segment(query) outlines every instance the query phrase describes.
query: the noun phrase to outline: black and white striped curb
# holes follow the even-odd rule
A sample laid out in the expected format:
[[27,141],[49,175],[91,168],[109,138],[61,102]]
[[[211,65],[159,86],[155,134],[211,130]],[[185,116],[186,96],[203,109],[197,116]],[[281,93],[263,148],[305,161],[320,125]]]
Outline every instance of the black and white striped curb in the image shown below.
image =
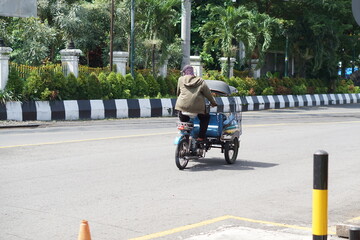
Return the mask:
[[[76,100],[54,101],[7,102],[4,104],[0,102],[0,120],[31,121],[68,120],[93,119],[120,118],[159,117],[168,117],[176,115],[174,108],[177,99],[117,99],[113,100]],[[355,103],[360,103],[360,94],[317,94],[313,95],[281,95],[232,97],[221,97],[215,98],[219,106],[210,110],[216,112],[245,111],[253,111],[267,109],[275,109],[296,107],[309,106],[318,106]]]

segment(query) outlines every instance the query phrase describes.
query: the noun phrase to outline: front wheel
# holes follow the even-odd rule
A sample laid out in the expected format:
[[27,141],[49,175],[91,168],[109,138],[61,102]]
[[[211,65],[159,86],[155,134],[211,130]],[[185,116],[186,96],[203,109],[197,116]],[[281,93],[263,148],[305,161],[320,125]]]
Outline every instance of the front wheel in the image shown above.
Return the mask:
[[181,170],[185,169],[190,159],[186,158],[189,147],[188,139],[184,138],[180,140],[180,141],[177,145],[175,153],[175,160],[177,167]]
[[225,159],[228,164],[234,164],[237,158],[239,147],[239,142],[237,138],[235,138],[231,141],[227,141],[225,142],[224,151],[225,149],[224,153]]

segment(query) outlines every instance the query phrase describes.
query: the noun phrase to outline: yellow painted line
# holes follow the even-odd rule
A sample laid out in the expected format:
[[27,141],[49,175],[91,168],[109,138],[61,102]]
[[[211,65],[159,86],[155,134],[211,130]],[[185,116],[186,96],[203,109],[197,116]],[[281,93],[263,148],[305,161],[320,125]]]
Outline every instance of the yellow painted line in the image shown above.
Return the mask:
[[[156,136],[160,135],[175,134],[179,132],[166,132],[164,133],[160,133],[140,134],[136,135],[118,136],[111,137],[97,138],[90,139],[74,140],[70,140],[54,142],[37,143],[31,144],[25,144],[6,146],[0,146],[0,149],[10,148],[23,147],[34,146],[51,145],[69,143],[75,143],[93,141],[107,140],[114,139],[128,138],[137,137]],[[320,125],[329,124],[343,124],[356,123],[360,123],[360,121],[340,121],[336,122],[312,122],[290,123],[285,123],[263,124],[251,124],[247,125],[247,124],[243,125],[243,127],[259,127],[278,126],[289,126],[294,125],[315,124],[322,124]]]
[[33,146],[52,145],[68,143],[76,143],[94,141],[107,140],[116,139],[129,138],[140,137],[155,136],[171,134],[175,134],[178,132],[165,132],[163,133],[159,133],[139,134],[133,135],[119,136],[107,137],[99,138],[87,139],[75,140],[71,140],[52,142],[37,143],[31,144],[24,144],[8,146],[0,146],[0,149],[10,148],[23,147]]
[[[162,237],[176,233],[200,227],[214,223],[226,220],[231,219],[249,222],[256,223],[264,224],[273,226],[277,226],[286,228],[290,228],[300,230],[312,231],[312,227],[304,227],[293,225],[278,223],[269,221],[257,220],[246,218],[233,216],[229,215],[224,216],[208,220],[193,224],[187,225],[181,227],[175,228],[169,230],[151,234],[136,238],[128,239],[131,240],[147,240]],[[335,232],[329,231],[327,232],[330,234],[336,234]]]
[[231,218],[238,220],[249,222],[265,224],[267,225],[278,226],[287,228],[291,228],[296,229],[310,231],[313,229],[309,227],[304,227],[293,225],[278,223],[269,221],[257,220],[246,218],[241,217],[231,216]]
[[259,127],[276,126],[282,126],[299,125],[304,125],[311,124],[320,125],[337,124],[341,124],[356,123],[360,123],[360,121],[339,121],[335,122],[306,122],[284,123],[265,124],[249,124],[251,125],[244,124],[243,127]]
[[130,239],[128,240],[145,240],[157,238],[183,231],[199,227],[211,224],[217,222],[225,220],[231,218],[231,216],[226,216],[228,215],[224,216],[208,220],[193,224],[187,225],[180,227],[172,229],[165,231],[152,234],[141,237]]
[[[356,111],[340,112],[322,112],[322,110],[309,112],[289,112],[277,111],[282,109],[269,109],[268,108],[269,112],[264,111],[266,112],[258,111],[260,112],[253,111],[249,111],[241,113],[244,114],[246,116],[269,116],[281,114],[282,115],[317,115],[322,114],[326,115],[333,114],[359,114],[360,112],[360,111]],[[285,109],[285,111],[289,111],[289,109]]]
[[360,216],[358,217],[356,217],[349,220],[351,222],[359,221],[360,220]]
[[[247,218],[238,217],[234,216],[231,216],[231,218],[244,221],[258,223],[275,226],[278,226],[286,228],[290,228],[294,229],[303,230],[312,231],[312,228],[310,227],[305,227],[293,225],[278,223],[269,221],[255,220]],[[328,233],[331,234],[336,234],[335,232],[331,231],[328,230]]]

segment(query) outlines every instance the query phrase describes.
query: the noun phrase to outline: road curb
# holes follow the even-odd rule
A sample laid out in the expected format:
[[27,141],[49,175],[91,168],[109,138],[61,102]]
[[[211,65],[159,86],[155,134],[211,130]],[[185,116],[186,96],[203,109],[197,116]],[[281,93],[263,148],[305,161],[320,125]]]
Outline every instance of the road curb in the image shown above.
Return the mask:
[[40,124],[15,124],[13,125],[0,125],[0,129],[11,128],[35,128],[40,126]]
[[[175,105],[177,99],[115,99],[111,100],[80,100],[46,101],[12,102],[0,103],[0,120],[31,121],[74,120],[92,120],[114,118],[130,118],[153,117],[172,117],[176,116]],[[360,93],[356,94],[329,94],[285,95],[251,96],[229,97],[217,97],[216,99],[218,106],[210,111],[216,112],[251,111],[297,107],[304,107],[334,105],[343,104],[360,103]]]
[[360,219],[357,218],[357,219],[350,220],[347,222],[339,224],[336,225],[336,235],[339,237],[345,238],[349,238],[349,231],[351,227],[360,227]]

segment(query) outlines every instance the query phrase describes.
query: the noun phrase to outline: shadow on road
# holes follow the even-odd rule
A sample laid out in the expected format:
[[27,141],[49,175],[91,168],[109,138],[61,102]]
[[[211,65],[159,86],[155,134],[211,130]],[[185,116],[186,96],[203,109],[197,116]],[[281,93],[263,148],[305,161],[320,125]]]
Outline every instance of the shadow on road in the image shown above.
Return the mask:
[[207,158],[205,159],[193,160],[189,162],[188,166],[187,166],[186,170],[195,172],[198,171],[207,171],[228,170],[254,170],[257,168],[265,168],[274,167],[278,165],[278,164],[271,163],[259,162],[247,160],[239,160],[239,159],[233,164],[227,164],[223,158]]

